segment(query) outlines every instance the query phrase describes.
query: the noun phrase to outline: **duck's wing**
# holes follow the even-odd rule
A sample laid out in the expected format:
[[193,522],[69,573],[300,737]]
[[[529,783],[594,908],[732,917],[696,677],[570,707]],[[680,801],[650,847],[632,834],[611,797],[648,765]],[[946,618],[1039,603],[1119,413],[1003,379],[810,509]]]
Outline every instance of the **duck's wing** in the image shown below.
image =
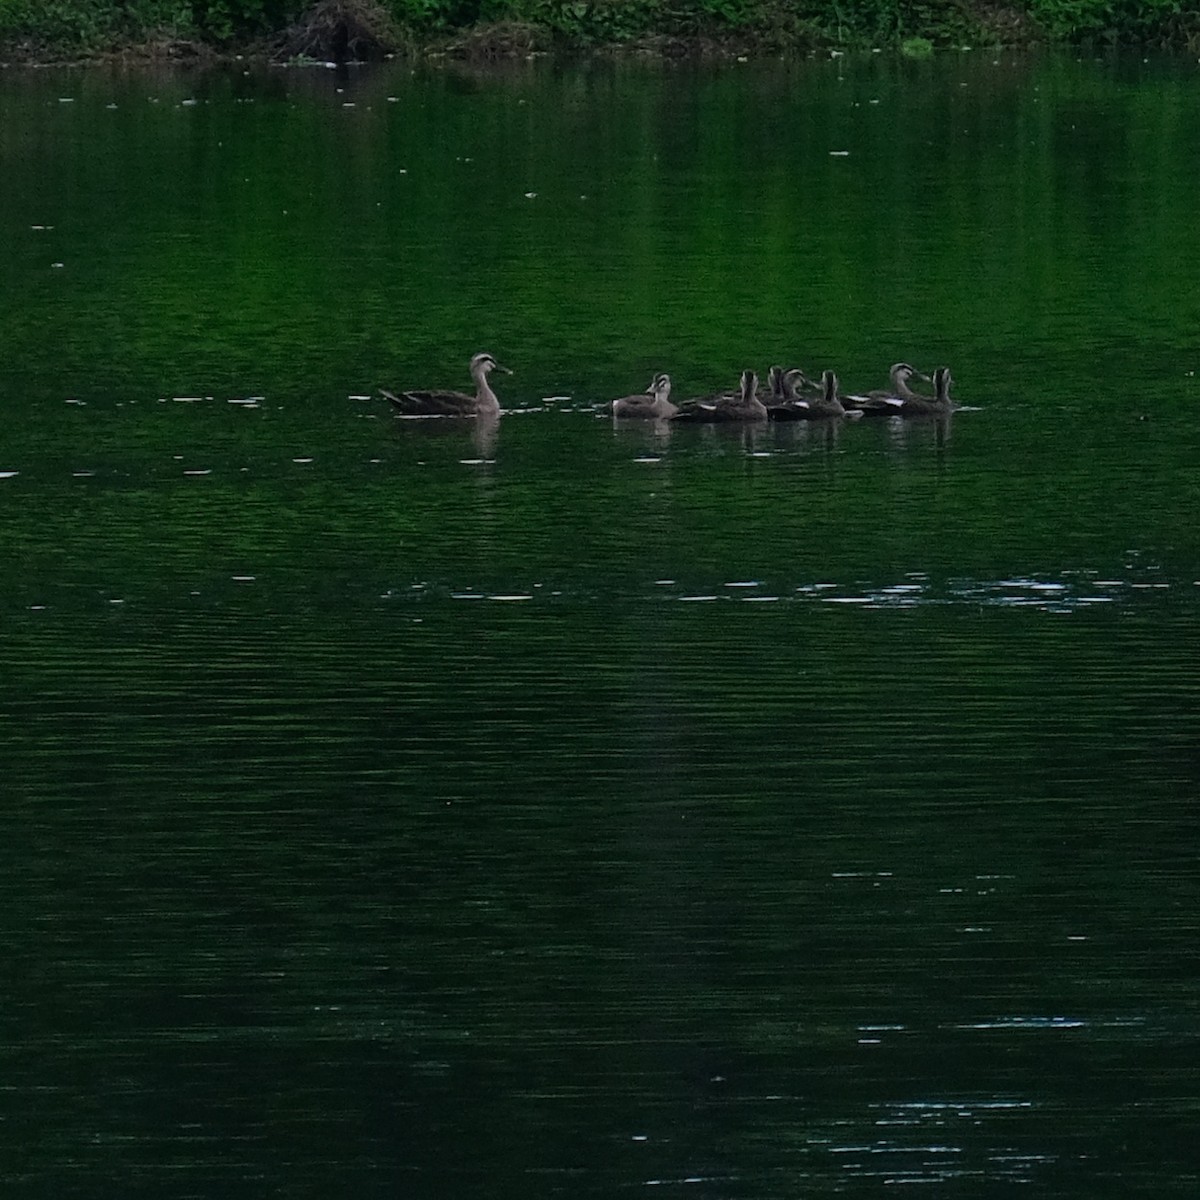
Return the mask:
[[723,419],[718,414],[718,406],[716,401],[702,400],[687,402],[675,413],[669,419],[673,421],[696,422],[713,422]]
[[411,390],[395,394],[386,391],[382,392],[394,407],[407,415],[444,416],[471,416],[477,412],[477,398],[460,392],[444,390]]
[[899,397],[881,392],[869,392],[865,394],[858,394],[840,397],[843,407],[849,412],[858,412],[864,415],[886,416],[899,414],[904,407],[905,401]]
[[780,405],[768,407],[768,416],[770,420],[786,422],[811,419],[814,415],[808,402],[800,400],[792,400]]

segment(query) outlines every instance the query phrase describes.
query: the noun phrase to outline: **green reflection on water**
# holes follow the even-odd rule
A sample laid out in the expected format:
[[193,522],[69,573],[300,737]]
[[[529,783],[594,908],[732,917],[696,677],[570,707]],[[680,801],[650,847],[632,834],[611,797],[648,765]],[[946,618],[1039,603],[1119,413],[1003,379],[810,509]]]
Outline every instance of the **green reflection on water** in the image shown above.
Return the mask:
[[[135,75],[100,72],[0,74],[0,215],[11,266],[0,278],[0,473],[0,615],[6,631],[0,762],[9,804],[0,935],[11,969],[0,1024],[19,1120],[0,1125],[0,1163],[26,1195],[165,1194],[180,1172],[227,1195],[380,1194],[598,1194],[644,1184],[752,1196],[875,1189],[887,1177],[993,1194],[1020,1183],[1057,1196],[1188,1195],[1196,1092],[1179,1047],[1194,1041],[1194,628],[1199,575],[1195,403],[1194,68],[1181,64],[969,57],[703,68],[603,64],[513,71]],[[898,357],[951,365],[968,404],[952,423],[751,430],[615,428],[590,407],[669,368],[684,393],[726,386],[745,364],[835,365],[851,386],[877,386]],[[486,345],[514,367],[497,431],[398,421],[366,394],[382,383],[463,384],[468,354]]]

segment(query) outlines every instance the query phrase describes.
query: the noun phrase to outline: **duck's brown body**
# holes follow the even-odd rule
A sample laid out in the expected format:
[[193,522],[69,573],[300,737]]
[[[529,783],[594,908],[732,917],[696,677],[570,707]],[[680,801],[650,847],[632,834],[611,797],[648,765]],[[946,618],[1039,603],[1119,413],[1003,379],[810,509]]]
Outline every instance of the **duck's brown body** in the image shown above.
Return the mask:
[[402,414],[414,416],[447,416],[454,417],[495,416],[501,412],[499,401],[488,380],[491,371],[496,370],[511,374],[509,369],[499,364],[490,353],[479,353],[471,359],[470,372],[476,384],[475,395],[451,390],[407,390],[397,394],[381,388],[382,395]]

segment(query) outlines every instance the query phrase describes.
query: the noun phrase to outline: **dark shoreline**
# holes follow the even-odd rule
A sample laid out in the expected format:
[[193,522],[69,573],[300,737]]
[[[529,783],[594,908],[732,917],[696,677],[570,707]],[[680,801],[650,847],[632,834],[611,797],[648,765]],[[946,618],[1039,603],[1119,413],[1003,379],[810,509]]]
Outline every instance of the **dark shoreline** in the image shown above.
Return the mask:
[[256,35],[215,40],[194,29],[100,37],[88,42],[55,39],[36,29],[0,29],[0,67],[104,64],[206,66],[239,61],[267,63],[366,62],[388,59],[502,61],[550,55],[709,61],[789,57],[876,50],[923,58],[937,51],[967,48],[1023,49],[1039,46],[1077,46],[1084,50],[1147,49],[1200,54],[1200,16],[1174,15],[1155,26],[1126,30],[1047,30],[1024,8],[981,0],[969,0],[938,15],[927,9],[924,24],[878,37],[854,28],[783,19],[787,11],[764,0],[737,25],[710,21],[683,27],[661,27],[648,18],[614,38],[588,28],[568,29],[545,23],[499,19],[435,32],[396,24],[377,6],[367,7],[367,0],[322,0],[292,25]]

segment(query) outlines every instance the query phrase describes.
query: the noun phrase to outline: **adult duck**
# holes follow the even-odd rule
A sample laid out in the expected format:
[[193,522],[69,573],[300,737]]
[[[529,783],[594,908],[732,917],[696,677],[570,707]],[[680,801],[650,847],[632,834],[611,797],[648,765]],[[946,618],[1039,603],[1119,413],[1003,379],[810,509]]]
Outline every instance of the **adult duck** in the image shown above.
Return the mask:
[[670,401],[671,381],[669,374],[661,373],[656,375],[644,393],[622,397],[612,402],[611,409],[614,418],[627,419],[664,419],[672,416],[679,411],[678,407]]
[[934,398],[912,394],[905,399],[898,411],[901,417],[943,416],[953,412],[958,406],[950,396],[952,377],[949,367],[938,367],[933,374]]
[[809,379],[801,369],[797,368],[785,370],[778,366],[771,366],[768,371],[769,397],[763,400],[769,409],[800,400],[802,390],[820,391],[820,385]]
[[767,419],[768,409],[757,396],[758,376],[752,369],[745,369],[741,375],[739,395],[720,395],[710,399],[698,400],[680,409],[671,419],[675,421],[715,423],[757,421]]
[[894,363],[889,371],[889,388],[872,390],[865,393],[843,397],[843,402],[847,409],[859,410],[868,415],[894,415],[906,401],[932,400],[933,398],[914,392],[908,384],[914,378],[929,379],[906,362]]
[[501,412],[498,398],[490,386],[488,376],[494,369],[512,375],[511,369],[501,365],[489,352],[475,354],[470,363],[470,373],[477,387],[474,395],[452,390],[409,390],[395,394],[381,388],[382,393],[396,409],[407,415],[464,417],[497,415]]
[[848,410],[843,403],[839,393],[839,383],[836,373],[827,369],[822,374],[821,382],[822,390],[821,396],[808,399],[792,399],[785,404],[769,410],[769,416],[776,421],[819,420],[834,418],[858,418],[863,414],[856,410]]

